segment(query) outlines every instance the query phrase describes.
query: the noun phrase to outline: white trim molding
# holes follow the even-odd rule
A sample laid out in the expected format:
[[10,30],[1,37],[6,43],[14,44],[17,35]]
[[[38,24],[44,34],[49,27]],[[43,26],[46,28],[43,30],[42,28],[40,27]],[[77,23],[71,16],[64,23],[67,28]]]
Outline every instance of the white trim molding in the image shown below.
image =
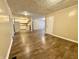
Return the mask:
[[60,36],[54,34],[46,33],[48,34],[61,38],[65,40],[67,40],[78,44],[78,41],[77,41],[67,38]]
[[11,38],[11,40],[8,50],[7,54],[5,58],[6,59],[10,58],[9,57],[9,56],[11,49],[13,41],[13,38]]

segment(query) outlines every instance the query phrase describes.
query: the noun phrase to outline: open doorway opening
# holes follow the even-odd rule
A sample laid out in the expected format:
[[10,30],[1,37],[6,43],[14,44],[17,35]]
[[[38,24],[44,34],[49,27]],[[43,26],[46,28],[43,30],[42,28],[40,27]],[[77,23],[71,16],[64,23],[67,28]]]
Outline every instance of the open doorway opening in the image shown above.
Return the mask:
[[29,17],[15,17],[14,20],[14,27],[15,33],[18,32],[22,32],[20,31],[24,32],[22,31],[28,32],[26,31],[31,31],[31,18]]

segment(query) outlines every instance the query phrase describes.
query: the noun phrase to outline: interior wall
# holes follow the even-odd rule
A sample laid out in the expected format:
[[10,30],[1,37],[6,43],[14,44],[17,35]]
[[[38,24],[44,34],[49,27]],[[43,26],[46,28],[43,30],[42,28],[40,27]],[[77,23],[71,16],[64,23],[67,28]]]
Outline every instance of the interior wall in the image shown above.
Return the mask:
[[[4,17],[6,16],[2,17],[0,17],[0,59],[8,59],[5,57],[9,57],[7,56],[10,44],[12,39],[11,38],[11,29],[9,20],[9,16]],[[0,16],[1,16],[1,15],[0,14]]]
[[45,28],[45,17],[34,17],[36,18],[32,18],[32,22],[33,30],[44,30]]
[[53,29],[54,17],[53,16],[49,16],[47,17],[46,18],[46,25],[45,32],[51,34],[53,33]]
[[13,34],[12,29],[12,24],[11,26],[12,19],[11,21],[9,16],[11,16],[10,13],[9,7],[8,6],[6,0],[0,0],[0,59],[8,59],[9,54],[11,46],[12,40],[13,42],[12,38]]
[[20,32],[20,23],[19,22],[15,22],[14,26],[15,24],[15,32]]
[[[69,7],[55,12],[47,15],[46,17],[46,21],[50,20],[49,19],[49,17],[54,17],[54,19],[52,19],[51,18],[50,24],[51,22],[53,20],[55,22],[52,22],[54,24],[52,25],[53,29],[52,34],[54,34],[58,36],[59,36],[73,40],[77,41],[78,39],[78,18],[77,20],[78,16],[77,12],[78,13],[77,7],[79,6],[76,5]],[[49,27],[49,29],[51,29],[51,27]],[[47,26],[46,30],[48,28],[48,27]],[[47,23],[46,22],[46,24],[47,24]]]

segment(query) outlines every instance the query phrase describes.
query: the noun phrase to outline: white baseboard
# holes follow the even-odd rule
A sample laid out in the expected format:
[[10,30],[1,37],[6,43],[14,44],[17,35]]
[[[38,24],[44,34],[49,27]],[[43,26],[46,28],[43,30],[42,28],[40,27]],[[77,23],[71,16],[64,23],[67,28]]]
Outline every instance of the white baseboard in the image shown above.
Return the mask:
[[60,36],[54,34],[46,33],[48,34],[61,38],[65,40],[71,41],[72,42],[77,43],[79,42],[68,38],[67,38]]
[[9,56],[11,49],[13,41],[13,38],[11,38],[11,40],[8,50],[7,54],[5,58],[5,59],[9,59]]

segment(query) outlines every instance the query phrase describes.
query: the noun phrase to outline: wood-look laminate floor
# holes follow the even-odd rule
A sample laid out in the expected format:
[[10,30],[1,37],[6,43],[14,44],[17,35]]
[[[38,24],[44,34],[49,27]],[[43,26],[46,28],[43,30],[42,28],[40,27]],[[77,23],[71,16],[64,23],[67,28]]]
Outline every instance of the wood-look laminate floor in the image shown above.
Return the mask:
[[44,35],[43,32],[39,31],[36,31],[32,32],[24,32],[16,33],[14,39],[13,44],[10,55],[9,59],[13,59],[11,58],[16,56],[16,59],[78,59],[78,44],[76,43],[71,42],[57,37],[47,34]]

